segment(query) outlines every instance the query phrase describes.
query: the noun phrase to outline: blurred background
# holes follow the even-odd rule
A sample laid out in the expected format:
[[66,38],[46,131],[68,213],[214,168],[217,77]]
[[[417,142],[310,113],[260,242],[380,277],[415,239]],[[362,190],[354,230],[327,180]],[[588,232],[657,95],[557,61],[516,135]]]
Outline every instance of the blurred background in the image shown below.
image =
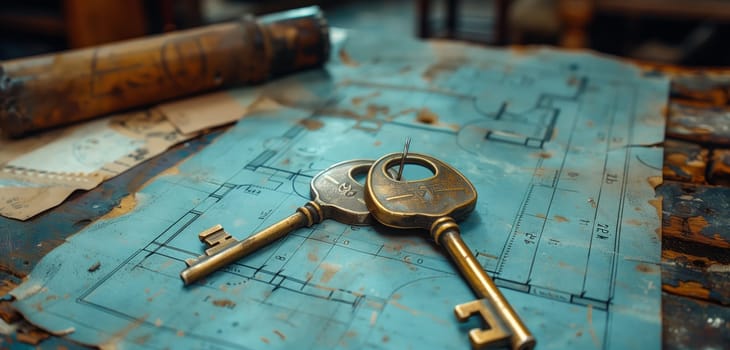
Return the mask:
[[0,60],[82,47],[231,20],[248,13],[258,15],[303,6],[316,4],[321,6],[332,26],[386,34],[425,38],[444,38],[467,41],[487,45],[551,45],[568,48],[587,48],[615,55],[656,62],[693,66],[727,66],[730,61],[730,45],[726,44],[730,28],[730,0],[443,0],[334,0],[312,1],[270,0],[265,1],[243,0],[131,0],[122,1],[101,0],[26,0],[22,1],[3,1],[0,13]]

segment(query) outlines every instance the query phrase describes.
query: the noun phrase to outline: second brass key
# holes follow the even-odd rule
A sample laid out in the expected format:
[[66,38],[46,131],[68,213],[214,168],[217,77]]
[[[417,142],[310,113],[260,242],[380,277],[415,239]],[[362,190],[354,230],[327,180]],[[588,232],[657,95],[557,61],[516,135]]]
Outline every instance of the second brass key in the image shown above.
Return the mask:
[[[380,222],[390,227],[410,229],[417,228],[427,229],[435,241],[446,250],[454,263],[477,295],[485,299],[459,305],[454,310],[460,321],[472,315],[479,313],[490,328],[486,330],[475,329],[470,332],[470,339],[474,348],[509,346],[513,349],[526,350],[534,347],[535,339],[460,237],[459,225],[455,222],[464,218],[474,210],[477,198],[476,190],[469,180],[454,168],[436,158],[425,155],[412,153],[406,156],[400,153],[393,153],[378,159],[370,169],[365,188],[365,201],[373,216]],[[406,164],[417,164],[429,169],[435,175],[425,179],[410,181],[400,181],[389,175],[389,169],[403,163],[404,156]]]

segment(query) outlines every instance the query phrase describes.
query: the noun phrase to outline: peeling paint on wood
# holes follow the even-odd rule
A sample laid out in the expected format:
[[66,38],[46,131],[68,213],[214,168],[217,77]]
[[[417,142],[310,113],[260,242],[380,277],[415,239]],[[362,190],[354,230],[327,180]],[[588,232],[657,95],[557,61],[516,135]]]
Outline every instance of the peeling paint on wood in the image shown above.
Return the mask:
[[664,158],[663,173],[664,179],[669,180],[699,183],[704,183],[709,151],[701,146],[692,143],[675,140],[666,140],[664,144]]
[[137,201],[135,193],[132,193],[121,199],[121,200],[117,206],[113,208],[110,212],[103,216],[101,219],[109,219],[118,217],[123,215],[133,210],[137,206]]
[[695,71],[684,70],[676,72],[673,75],[671,86],[671,95],[673,99],[685,99],[703,102],[709,105],[720,106],[727,105],[730,100],[730,72],[725,71],[721,72]]
[[719,107],[703,108],[686,104],[671,102],[669,108],[669,114],[667,122],[666,136],[699,143],[710,143],[718,145],[730,145],[730,109],[726,107]]
[[730,305],[730,276],[727,272],[730,268],[727,261],[721,262],[713,260],[703,256],[697,256],[673,250],[679,247],[673,243],[663,254],[662,272],[663,290],[669,293],[713,302],[725,305]]
[[673,286],[669,284],[663,284],[663,290],[669,293],[687,296],[707,300],[711,292],[699,283],[694,281],[679,281],[677,286]]
[[[725,249],[730,248],[730,194],[730,188],[719,187],[673,182],[669,181],[657,188],[657,193],[663,196],[662,223],[664,237],[669,237],[681,240]],[[696,255],[702,255],[701,251]]]
[[[666,133],[668,137],[678,138],[690,142],[666,141],[665,146],[664,178],[670,181],[657,188],[657,194],[663,196],[662,276],[663,290],[663,346],[668,349],[726,348],[730,341],[730,253],[730,187],[730,152],[727,148],[730,138],[730,70],[713,71],[703,70],[689,71],[675,68],[666,72],[672,77],[671,96]],[[725,187],[703,186],[702,182]]]

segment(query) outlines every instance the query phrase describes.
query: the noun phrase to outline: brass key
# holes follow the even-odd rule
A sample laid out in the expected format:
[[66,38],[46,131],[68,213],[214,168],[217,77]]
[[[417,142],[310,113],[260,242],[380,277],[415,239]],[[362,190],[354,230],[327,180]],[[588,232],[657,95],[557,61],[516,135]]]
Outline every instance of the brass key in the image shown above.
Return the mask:
[[[453,261],[476,294],[487,301],[479,300],[456,306],[455,312],[459,320],[464,321],[472,314],[480,314],[490,328],[486,330],[474,329],[469,332],[470,340],[474,348],[483,348],[487,346],[509,346],[513,349],[532,349],[535,345],[535,339],[477,261],[473,254],[460,237],[460,230],[456,221],[463,219],[475,208],[477,197],[476,190],[469,180],[455,169],[433,157],[421,154],[409,154],[393,153],[376,160],[369,172],[365,187],[365,201],[373,217],[386,226],[407,229],[419,228],[428,229],[435,242],[444,247]],[[426,179],[410,181],[398,181],[388,172],[404,159],[406,164],[417,164],[428,168],[434,175]]]
[[222,226],[218,225],[205,230],[199,234],[199,239],[208,246],[205,254],[199,257],[186,260],[187,268],[181,272],[180,276],[186,285],[190,284],[211,273],[265,246],[298,228],[309,227],[325,219],[330,218],[349,225],[367,225],[372,221],[363,198],[363,186],[354,179],[357,174],[364,174],[369,170],[372,160],[351,160],[336,164],[317,174],[311,181],[310,187],[312,200],[297,209],[296,213],[241,241],[236,240],[223,230]]

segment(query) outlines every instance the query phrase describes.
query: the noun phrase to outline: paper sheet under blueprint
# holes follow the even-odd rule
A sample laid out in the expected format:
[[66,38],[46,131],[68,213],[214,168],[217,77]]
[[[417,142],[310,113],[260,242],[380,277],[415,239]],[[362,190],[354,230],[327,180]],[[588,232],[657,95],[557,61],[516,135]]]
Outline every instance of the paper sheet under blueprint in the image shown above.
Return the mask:
[[75,190],[90,190],[102,182],[123,172],[163,152],[173,145],[199,135],[202,130],[235,121],[244,116],[250,108],[256,109],[257,91],[250,89],[231,89],[169,102],[148,109],[118,114],[30,136],[20,140],[0,139],[0,215],[21,220],[26,220],[61,203]]
[[240,239],[290,214],[309,199],[309,182],[314,175],[335,162],[356,158],[375,159],[384,154],[401,151],[406,135],[412,137],[411,151],[433,155],[455,166],[473,182],[480,194],[476,209],[461,225],[461,235],[537,339],[539,349],[657,349],[661,347],[660,200],[655,199],[653,186],[661,181],[662,148],[652,146],[662,141],[668,82],[620,62],[587,53],[567,53],[544,49],[497,50],[452,43],[423,43],[354,34],[338,44],[326,69],[306,72],[257,88],[266,107],[248,116],[203,151],[161,175],[131,198],[136,207],[127,214],[97,221],[45,257],[26,282],[14,291],[15,306],[33,323],[83,343],[112,348],[303,349],[338,348],[404,349],[409,348],[469,349],[468,330],[481,325],[477,318],[460,325],[453,314],[453,306],[476,298],[441,249],[428,240],[425,232],[346,226],[331,220],[300,230],[190,287],[184,287],[179,275],[185,259],[199,255],[203,248],[196,233],[218,223]]

